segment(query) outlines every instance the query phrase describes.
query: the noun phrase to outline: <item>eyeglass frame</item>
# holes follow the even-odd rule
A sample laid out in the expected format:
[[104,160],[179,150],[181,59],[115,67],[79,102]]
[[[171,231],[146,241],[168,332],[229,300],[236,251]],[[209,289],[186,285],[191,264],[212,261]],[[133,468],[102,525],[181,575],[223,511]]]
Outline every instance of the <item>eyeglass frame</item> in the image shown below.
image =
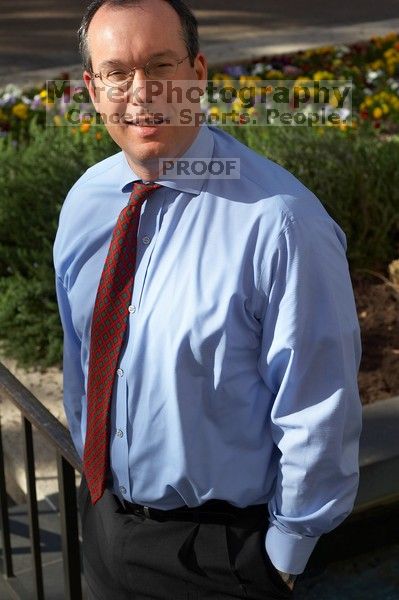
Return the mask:
[[[128,73],[128,77],[124,83],[119,85],[126,85],[126,82],[132,83],[134,79],[135,72],[139,69],[143,69],[147,78],[148,74],[146,69],[148,64],[155,59],[149,59],[145,65],[133,67]],[[107,83],[102,79],[101,72],[95,73],[91,71],[92,78],[99,78],[101,82],[105,85],[109,87],[118,87],[118,84],[113,84]],[[191,56],[187,54],[184,58],[177,60],[172,58],[169,60],[176,60],[176,72],[179,65],[185,60]]]

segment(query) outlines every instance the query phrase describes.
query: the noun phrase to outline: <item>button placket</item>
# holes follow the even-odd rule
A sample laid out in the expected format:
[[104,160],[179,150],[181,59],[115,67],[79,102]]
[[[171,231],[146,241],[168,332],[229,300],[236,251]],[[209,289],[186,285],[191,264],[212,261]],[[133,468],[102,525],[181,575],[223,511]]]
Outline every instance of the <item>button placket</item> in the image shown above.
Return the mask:
[[[128,312],[132,334],[128,338],[124,354],[124,364],[135,365],[136,345],[139,339],[140,324],[138,312],[150,262],[159,232],[162,208],[164,203],[165,194],[163,193],[159,199],[155,198],[146,203],[140,219],[138,237],[139,243],[137,249],[137,264],[131,301],[128,307]],[[129,465],[133,467],[128,460],[129,453],[128,444],[128,436],[132,433],[127,428],[130,416],[130,412],[133,408],[134,402],[129,402],[127,395],[124,404],[124,418],[118,419],[119,425],[126,421],[126,426],[123,437],[119,438],[116,447],[125,447],[126,457],[126,468],[118,469],[118,481],[126,483],[118,488],[122,495],[121,487],[125,488],[125,494],[134,496],[134,480],[130,479]],[[131,381],[131,369],[126,371],[125,382],[127,386],[134,385]],[[151,238],[146,232],[154,232]],[[128,481],[129,491],[126,490],[127,486]],[[127,496],[126,501],[131,499]],[[145,247],[151,244],[149,248]]]
[[[116,377],[115,400],[113,404],[114,408],[111,412],[111,428],[112,433],[111,438],[112,440],[110,449],[112,466],[115,474],[115,491],[118,490],[118,494],[129,501],[130,487],[128,460],[127,411],[127,373],[122,377]],[[121,488],[124,488],[124,493]]]

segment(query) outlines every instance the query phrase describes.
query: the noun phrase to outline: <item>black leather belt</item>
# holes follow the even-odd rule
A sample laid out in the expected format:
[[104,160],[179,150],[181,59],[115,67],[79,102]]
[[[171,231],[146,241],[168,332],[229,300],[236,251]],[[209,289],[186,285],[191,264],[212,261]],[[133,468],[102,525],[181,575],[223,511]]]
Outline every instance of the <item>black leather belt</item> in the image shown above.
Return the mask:
[[157,520],[184,520],[200,522],[218,522],[227,524],[232,523],[238,520],[247,519],[256,520],[262,517],[267,521],[267,505],[265,504],[248,506],[243,508],[237,507],[226,501],[220,500],[210,500],[198,506],[192,507],[184,506],[169,510],[158,509],[130,502],[123,500],[124,513],[133,514]]

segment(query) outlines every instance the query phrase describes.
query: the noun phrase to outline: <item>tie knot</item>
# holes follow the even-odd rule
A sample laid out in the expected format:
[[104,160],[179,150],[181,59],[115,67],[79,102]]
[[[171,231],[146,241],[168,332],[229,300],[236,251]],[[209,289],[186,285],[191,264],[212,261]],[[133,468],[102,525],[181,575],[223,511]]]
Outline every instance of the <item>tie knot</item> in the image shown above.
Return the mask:
[[161,187],[161,185],[156,183],[148,182],[150,183],[146,183],[139,181],[133,182],[133,187],[129,201],[129,204],[138,204],[143,202],[148,196],[150,194],[157,189]]

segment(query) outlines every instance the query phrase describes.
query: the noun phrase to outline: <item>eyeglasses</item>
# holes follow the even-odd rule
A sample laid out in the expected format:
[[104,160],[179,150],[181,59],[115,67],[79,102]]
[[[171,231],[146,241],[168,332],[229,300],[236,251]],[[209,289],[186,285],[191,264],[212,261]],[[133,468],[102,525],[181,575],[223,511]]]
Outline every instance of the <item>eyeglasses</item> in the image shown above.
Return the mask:
[[163,79],[170,79],[174,77],[177,71],[178,65],[188,58],[189,54],[183,58],[179,60],[171,58],[163,59],[151,59],[142,67],[134,67],[133,69],[127,70],[117,67],[103,69],[98,73],[91,72],[93,76],[100,79],[107,86],[125,90],[129,89],[133,81],[136,70],[142,68],[147,78],[156,80]]

